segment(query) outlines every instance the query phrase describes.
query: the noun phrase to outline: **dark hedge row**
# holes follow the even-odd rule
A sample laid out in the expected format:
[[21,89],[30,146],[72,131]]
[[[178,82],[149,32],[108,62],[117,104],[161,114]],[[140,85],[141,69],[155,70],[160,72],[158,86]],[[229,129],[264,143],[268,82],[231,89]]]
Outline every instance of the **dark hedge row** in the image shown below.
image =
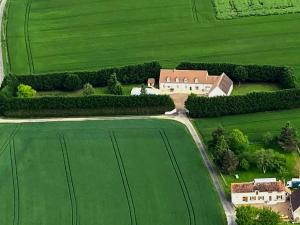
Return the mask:
[[241,81],[235,71],[237,67],[244,67],[248,74],[246,81],[251,82],[270,82],[279,83],[284,88],[295,88],[296,84],[295,81],[295,77],[291,68],[283,66],[259,65],[241,65],[225,63],[198,63],[182,62],[175,68],[180,69],[206,70],[208,70],[209,74],[215,75],[219,75],[224,72],[234,81],[237,82]]
[[160,73],[161,65],[157,62],[152,62],[136,65],[131,65],[118,68],[112,68],[104,69],[97,71],[88,71],[56,73],[43,74],[27,75],[20,75],[16,76],[19,82],[25,84],[32,86],[35,90],[40,91],[65,90],[64,84],[66,77],[70,74],[77,74],[80,78],[82,80],[82,84],[89,83],[96,87],[101,87],[107,85],[107,81],[112,73],[116,73],[119,81],[124,84],[130,84],[143,83],[150,77],[158,79]]
[[287,89],[279,91],[275,92],[257,92],[239,96],[223,96],[210,98],[204,97],[198,97],[193,95],[189,96],[186,102],[186,107],[189,111],[189,115],[194,118],[207,117],[213,117],[227,115],[241,114],[259,112],[277,110],[288,109],[300,107],[300,89]]
[[157,95],[134,96],[118,96],[108,95],[106,96],[71,97],[52,97],[30,98],[14,98],[2,99],[0,107],[3,115],[17,115],[22,117],[35,116],[56,116],[79,115],[125,115],[132,114],[130,115],[147,114],[161,114],[167,111],[174,109],[174,104],[170,97],[166,95],[156,96]]

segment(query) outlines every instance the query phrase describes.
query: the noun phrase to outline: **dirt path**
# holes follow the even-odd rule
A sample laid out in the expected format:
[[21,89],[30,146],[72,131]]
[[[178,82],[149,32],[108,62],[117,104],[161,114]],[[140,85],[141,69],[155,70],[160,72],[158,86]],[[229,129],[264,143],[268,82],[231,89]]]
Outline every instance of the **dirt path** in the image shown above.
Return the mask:
[[2,27],[2,21],[5,7],[6,3],[7,0],[0,0],[0,40],[1,44],[0,55],[0,86],[1,86],[5,75],[4,73],[4,69],[2,48],[2,34],[3,36]]
[[184,113],[179,113],[178,115],[168,116],[163,115],[159,116],[131,116],[109,117],[94,117],[72,118],[55,118],[33,119],[5,119],[1,118],[0,123],[25,123],[48,122],[73,121],[84,121],[107,120],[124,120],[137,119],[135,120],[142,119],[165,119],[178,121],[186,126],[192,136],[193,140],[194,140],[203,159],[204,163],[208,170],[210,174],[213,183],[219,196],[229,225],[235,225],[235,217],[233,205],[226,198],[221,184],[219,180],[218,173],[213,165],[210,160],[203,143],[192,123]]

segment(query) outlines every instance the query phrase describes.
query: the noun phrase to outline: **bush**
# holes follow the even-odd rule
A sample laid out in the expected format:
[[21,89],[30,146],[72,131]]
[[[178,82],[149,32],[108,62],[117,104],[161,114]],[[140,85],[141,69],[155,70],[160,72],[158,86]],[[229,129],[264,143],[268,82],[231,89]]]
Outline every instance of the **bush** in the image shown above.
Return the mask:
[[272,145],[274,141],[274,137],[271,132],[267,132],[263,134],[263,139],[262,137],[264,145],[268,146]]
[[36,95],[36,91],[30,86],[28,85],[20,84],[17,89],[18,90],[17,92],[17,96],[20,98],[27,98],[34,97]]
[[243,159],[240,161],[240,165],[239,165],[241,169],[246,171],[249,170],[250,166],[249,162],[245,159]]
[[66,77],[64,81],[64,86],[65,90],[71,91],[81,89],[82,87],[82,82],[80,78],[79,79],[78,75],[74,74],[70,74],[67,76]]
[[290,109],[300,107],[300,89],[288,89],[286,90],[282,90],[275,92],[261,92],[251,93],[246,95],[236,96],[222,96],[210,98],[205,97],[189,96],[185,104],[190,116],[195,118],[204,117],[213,117],[218,116],[239,114],[259,112],[277,110]]
[[225,63],[196,63],[182,62],[175,68],[180,69],[203,70],[208,70],[209,74],[219,75],[224,72],[235,82],[243,81],[252,82],[269,82],[278,83],[284,88],[296,88],[295,78],[294,74],[291,68],[284,66],[259,65],[240,65]]
[[173,109],[174,108],[174,104],[172,100],[169,96],[165,95],[158,96],[154,95],[140,96],[114,96],[110,95],[102,96],[94,96],[78,97],[53,97],[31,98],[12,98],[5,100],[3,109],[2,114],[6,116],[23,117],[61,116],[86,115],[128,115],[151,114],[160,114]]
[[86,83],[83,87],[83,95],[85,96],[89,96],[94,94],[95,92],[95,91],[92,85],[88,83]]
[[[107,81],[112,73],[116,73],[118,79],[121,83],[126,84],[131,84],[142,83],[146,82],[149,77],[152,77],[158,79],[159,77],[161,67],[158,62],[151,62],[142,64],[111,68],[94,71],[88,71],[72,72],[75,74],[81,79],[82,83],[89,83],[95,87],[103,87],[107,85]],[[41,91],[62,90],[66,90],[64,86],[64,82],[66,78],[69,74],[67,71],[62,73],[50,73],[46,74],[24,75],[18,75],[19,82],[32,86],[36,90]],[[7,79],[5,79],[5,84]]]
[[120,83],[117,79],[117,77],[115,73],[111,75],[110,78],[107,83],[108,89],[111,94],[116,95],[123,95],[123,91],[122,87]]

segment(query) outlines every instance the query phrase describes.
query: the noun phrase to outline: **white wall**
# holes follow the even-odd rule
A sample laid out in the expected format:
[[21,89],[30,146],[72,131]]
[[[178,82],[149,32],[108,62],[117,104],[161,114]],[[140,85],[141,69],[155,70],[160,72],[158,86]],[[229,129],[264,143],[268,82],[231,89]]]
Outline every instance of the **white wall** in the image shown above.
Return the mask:
[[208,93],[212,86],[211,84],[197,84],[179,83],[160,83],[159,87],[161,91],[166,91],[171,92],[171,89],[174,89],[173,93],[174,92],[193,93]]
[[[287,198],[286,192],[270,192],[272,193],[266,192],[252,192],[248,193],[232,193],[231,196],[232,203],[236,205],[245,204],[255,204],[260,203],[275,204],[281,202],[285,202]],[[246,201],[245,202],[244,197],[248,197],[248,201]],[[278,200],[277,196],[282,196],[282,200],[280,197]],[[271,196],[271,201],[270,199]]]
[[296,209],[293,213],[292,211],[293,219],[294,221],[299,223],[300,221],[300,208]]

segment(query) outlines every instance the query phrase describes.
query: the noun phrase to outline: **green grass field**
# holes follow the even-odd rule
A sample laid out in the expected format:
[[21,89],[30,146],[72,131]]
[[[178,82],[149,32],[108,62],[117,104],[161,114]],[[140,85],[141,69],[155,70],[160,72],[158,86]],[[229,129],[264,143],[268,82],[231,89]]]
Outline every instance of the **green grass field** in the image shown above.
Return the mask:
[[250,17],[232,20],[217,20],[215,10],[211,0],[167,0],[163,1],[129,0],[125,2],[121,0],[70,0],[66,1],[54,0],[9,0],[8,27],[7,31],[10,66],[12,72],[17,74],[41,73],[54,71],[85,70],[93,70],[99,68],[140,63],[152,60],[159,60],[164,67],[172,68],[181,61],[210,62],[230,62],[235,63],[289,65],[295,67],[296,73],[300,78],[300,29],[300,14],[292,14],[258,17]]
[[[283,111],[269,112],[250,114],[239,115],[233,116],[227,116],[216,118],[198,119],[194,121],[197,128],[201,134],[203,138],[206,143],[211,139],[211,134],[218,126],[222,126],[227,130],[237,128],[244,132],[248,136],[251,143],[251,147],[250,151],[254,151],[258,150],[263,147],[263,142],[262,137],[265,132],[270,132],[274,135],[279,135],[281,129],[285,124],[286,122],[290,121],[295,128],[300,132],[300,109],[296,109],[292,110],[287,110]],[[272,177],[282,178],[277,174],[272,172],[268,172],[264,174],[256,169],[253,169],[248,171],[242,171],[238,172],[240,177],[239,181],[250,181],[255,178]],[[285,153],[286,158],[287,162],[287,168],[289,172],[286,178],[290,179],[293,175],[293,169],[295,160],[300,160],[299,153]],[[229,192],[229,183],[238,181],[232,176],[224,176],[227,183],[227,187],[225,184],[225,191]],[[276,149],[274,150],[283,153],[280,149]]]
[[0,124],[0,139],[1,144],[0,157],[0,224],[40,225],[75,224],[88,225],[92,224],[105,225],[135,225],[139,224],[148,225],[175,225],[190,224],[221,225],[225,224],[225,218],[217,195],[212,185],[207,171],[203,164],[199,153],[188,132],[182,125],[175,122],[160,120],[122,120],[116,121],[65,122],[14,124]]
[[239,85],[238,84],[234,85],[233,91],[231,95],[244,95],[253,92],[271,92],[276,91],[282,89],[277,84],[269,83],[243,83]]
[[300,2],[297,0],[252,0],[214,0],[217,13],[217,17],[220,19],[229,19],[237,17],[249,16],[262,15],[283,14],[290,13],[295,13],[300,12]]

